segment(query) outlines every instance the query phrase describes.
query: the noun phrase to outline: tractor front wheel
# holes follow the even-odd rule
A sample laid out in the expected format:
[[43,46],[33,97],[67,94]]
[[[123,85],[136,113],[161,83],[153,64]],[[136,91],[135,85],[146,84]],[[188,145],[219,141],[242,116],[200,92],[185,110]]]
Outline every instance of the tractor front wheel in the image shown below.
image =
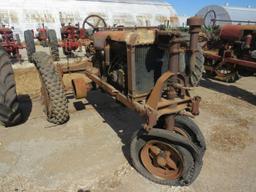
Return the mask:
[[183,186],[191,184],[197,177],[201,169],[202,165],[202,160],[200,157],[199,152],[193,143],[178,134],[172,133],[167,130],[159,129],[152,129],[149,133],[144,130],[142,129],[137,131],[132,139],[130,153],[133,164],[137,171],[143,175],[143,176],[152,181],[160,184],[174,186]]

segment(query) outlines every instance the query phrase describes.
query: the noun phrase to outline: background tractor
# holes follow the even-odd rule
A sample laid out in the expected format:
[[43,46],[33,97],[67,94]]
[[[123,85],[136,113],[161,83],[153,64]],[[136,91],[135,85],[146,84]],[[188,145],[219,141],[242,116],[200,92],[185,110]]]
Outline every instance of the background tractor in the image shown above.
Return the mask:
[[[38,34],[37,39],[45,45],[46,41],[47,42],[52,56],[54,61],[58,61],[60,59],[59,56],[59,51],[58,46],[59,48],[57,36],[55,30],[49,29],[48,28],[47,32],[45,28],[41,28],[43,29],[39,29],[39,33]],[[26,30],[24,33],[24,37],[27,51],[28,61],[32,63],[33,61],[32,56],[36,51],[36,46],[34,40],[35,38],[33,30]],[[47,40],[48,38],[48,42]]]
[[[217,20],[214,16],[214,11],[211,10],[205,17],[205,55],[204,53],[206,59],[205,68],[209,75],[213,76],[217,79],[228,82],[233,82],[240,78],[240,74],[252,74],[256,72],[256,26],[254,22],[249,25],[228,24],[221,26],[216,26],[216,21],[227,22],[232,22],[234,21]],[[248,21],[235,21],[233,22],[246,23],[250,22]]]
[[198,46],[198,38],[203,19],[196,17],[188,19],[190,38],[177,31],[165,31],[158,28],[98,28],[93,35],[93,43],[95,50],[93,62],[83,61],[66,66],[55,66],[50,56],[43,52],[34,53],[33,60],[41,78],[43,102],[49,123],[64,124],[69,120],[69,116],[66,93],[67,89],[62,81],[63,76],[78,73],[83,74],[93,82],[89,83],[82,78],[76,78],[72,79],[73,94],[75,98],[80,99],[85,98],[92,87],[99,87],[125,106],[138,112],[144,120],[144,125],[135,132],[131,142],[130,155],[134,166],[138,172],[154,182],[166,185],[182,186],[191,184],[199,175],[203,162],[204,153],[206,148],[204,138],[199,128],[190,118],[199,115],[199,104],[202,99],[198,96],[191,96],[189,92],[192,87],[196,86],[202,77],[204,57]]
[[0,46],[8,53],[10,57],[15,58],[18,60],[21,60],[21,56],[19,52],[19,49],[23,49],[24,48],[21,43],[20,38],[18,34],[14,35],[16,36],[14,38],[13,29],[9,28],[8,28],[3,25],[4,26],[0,27]]
[[63,53],[67,56],[73,56],[74,51],[78,50],[82,51],[82,47],[85,47],[86,54],[89,58],[93,53],[94,55],[95,51],[93,45],[92,34],[97,31],[101,28],[106,28],[107,26],[105,20],[101,17],[97,15],[91,15],[86,18],[85,19],[83,23],[82,28],[81,29],[78,23],[74,27],[70,24],[66,26],[63,22],[62,26],[61,31],[61,37],[62,41],[61,46],[63,49]]

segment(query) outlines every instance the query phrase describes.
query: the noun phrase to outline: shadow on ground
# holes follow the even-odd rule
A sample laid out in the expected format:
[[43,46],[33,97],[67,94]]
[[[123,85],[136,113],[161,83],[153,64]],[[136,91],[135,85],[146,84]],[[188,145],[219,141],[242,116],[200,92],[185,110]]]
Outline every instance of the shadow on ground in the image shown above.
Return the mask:
[[22,122],[21,120],[20,124],[24,123],[29,119],[32,109],[32,101],[29,95],[18,95],[18,100],[20,104],[20,108],[22,115]]
[[205,79],[200,81],[200,86],[201,86],[205,88],[209,89],[222,93],[229,95],[233,97],[247,102],[251,104],[256,105],[256,96],[252,93],[250,92],[233,85],[232,84],[226,85],[220,82],[220,83],[217,82],[210,79]]
[[121,140],[123,144],[122,150],[124,155],[129,163],[131,164],[130,153],[129,154],[130,149],[129,149],[131,138],[135,131],[141,128],[141,126],[143,122],[142,118],[136,112],[132,111],[121,104],[116,102],[113,98],[106,94],[101,92],[102,91],[91,91],[88,95],[87,99],[88,101],[102,117],[104,120],[104,122],[108,124],[114,130]]

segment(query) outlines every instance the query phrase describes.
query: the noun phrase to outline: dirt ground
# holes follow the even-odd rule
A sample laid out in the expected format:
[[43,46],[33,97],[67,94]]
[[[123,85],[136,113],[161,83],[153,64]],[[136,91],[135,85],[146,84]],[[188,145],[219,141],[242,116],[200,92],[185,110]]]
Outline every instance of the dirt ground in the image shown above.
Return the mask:
[[[201,104],[201,114],[195,119],[204,134],[207,144],[207,151],[205,155],[203,168],[197,180],[190,187],[171,187],[158,185],[149,181],[137,173],[130,164],[129,149],[129,140],[134,131],[140,126],[141,120],[137,114],[118,104],[109,96],[99,91],[92,91],[86,100],[69,100],[69,106],[71,113],[71,120],[63,126],[54,126],[47,122],[40,101],[40,82],[35,69],[17,69],[16,73],[17,89],[26,121],[19,126],[8,128],[0,127],[0,192],[22,191],[31,192],[67,192],[87,191],[94,192],[117,192],[121,191],[134,192],[141,191],[150,192],[154,191],[165,192],[214,192],[218,191],[233,192],[256,192],[256,168],[255,164],[256,154],[256,88],[255,83],[256,77],[245,77],[232,84],[223,83],[209,79],[202,80],[200,86],[194,90],[193,94],[201,96],[203,100]],[[67,81],[71,78],[67,76]]]

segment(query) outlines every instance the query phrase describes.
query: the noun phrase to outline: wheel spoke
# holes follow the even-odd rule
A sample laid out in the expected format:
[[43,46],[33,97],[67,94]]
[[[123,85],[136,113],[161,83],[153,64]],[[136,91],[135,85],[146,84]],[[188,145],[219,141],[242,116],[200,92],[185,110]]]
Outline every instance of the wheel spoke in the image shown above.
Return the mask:
[[149,150],[150,148],[150,150],[153,154],[155,156],[159,155],[161,151],[162,150],[155,146],[150,146]]
[[176,164],[171,158],[167,157],[166,160],[166,164],[167,162],[168,167],[176,171],[178,169]]

